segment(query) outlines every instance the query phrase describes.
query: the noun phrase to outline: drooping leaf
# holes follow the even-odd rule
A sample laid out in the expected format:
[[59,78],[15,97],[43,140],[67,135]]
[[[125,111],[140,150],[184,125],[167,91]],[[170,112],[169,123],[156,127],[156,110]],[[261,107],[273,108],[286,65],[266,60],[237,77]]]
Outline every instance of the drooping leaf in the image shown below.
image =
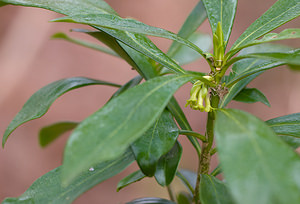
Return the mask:
[[157,168],[155,174],[155,178],[158,183],[162,186],[166,186],[170,184],[175,176],[181,157],[182,153],[182,148],[179,142],[176,142],[172,149],[165,155],[161,157],[157,165]]
[[[201,56],[200,54],[196,52],[192,49],[188,47],[182,45],[178,47],[172,58],[181,65],[189,64],[190,63],[200,58]],[[188,39],[190,41],[200,48],[205,52],[207,52],[211,49],[212,45],[212,40],[210,36],[211,35],[209,35],[196,32],[192,34]]]
[[167,153],[174,145],[177,139],[178,135],[178,128],[171,115],[169,111],[165,110],[161,115],[147,131],[137,140],[131,145],[132,150],[135,155],[138,164],[140,168],[145,175],[150,177],[154,175],[156,168],[157,163],[161,156]]
[[86,86],[93,85],[107,85],[116,87],[120,87],[120,85],[108,82],[88,78],[80,77],[76,77],[70,78],[60,80],[52,83],[42,88],[35,93],[30,98],[25,104],[19,113],[15,117],[9,125],[6,130],[3,137],[2,143],[3,147],[9,136],[16,128],[25,123],[31,120],[39,118],[43,116],[48,110],[54,101],[59,97],[65,93],[74,89]]
[[[255,78],[267,70],[285,64],[281,62],[275,62],[267,60],[258,59],[254,59],[248,58],[250,59],[244,59],[237,62],[233,64],[232,70],[226,82],[226,86],[229,87],[228,92],[223,98],[218,107],[222,108],[226,107],[229,102],[247,85]],[[284,46],[272,44],[265,44],[263,45],[259,45],[247,48],[242,51],[239,55],[246,55],[251,53],[260,52],[266,52],[281,51],[286,52],[290,50],[291,48]]]
[[64,33],[60,32],[55,34],[50,38],[55,39],[62,39],[75,44],[79,45],[96,50],[113,56],[119,57],[119,55],[110,49],[103,46],[86,41],[70,37]]
[[229,109],[220,109],[217,113],[215,125],[215,133],[219,157],[226,182],[231,193],[236,202],[245,204],[262,203],[300,203],[300,179],[299,175],[300,161],[300,157],[277,136],[267,124],[248,113],[239,110]]
[[115,158],[122,154],[128,146],[142,135],[150,127],[163,111],[171,97],[178,88],[193,78],[191,75],[169,75],[171,76],[157,77],[130,89],[112,100],[102,108],[83,121],[72,133],[65,149],[63,169],[63,181],[69,182],[82,171],[93,164]]
[[193,196],[194,193],[194,190],[196,186],[197,176],[198,175],[194,172],[189,170],[183,169],[181,169],[176,172],[176,176],[183,182],[190,191],[190,192]]
[[279,117],[271,119],[265,122],[275,131],[276,134],[283,136],[291,136],[300,138],[300,113],[294,113],[296,114],[292,114]]
[[127,186],[131,184],[139,181],[146,177],[139,169],[138,171],[134,172],[126,177],[124,178],[120,181],[119,182],[117,186],[117,191],[119,191]]
[[221,24],[224,35],[225,46],[226,45],[229,39],[233,23],[235,16],[237,4],[237,0],[203,0],[211,27],[212,29],[212,33],[215,33],[219,21]]
[[232,50],[226,54],[228,57],[229,58],[235,54],[240,50],[247,47],[256,45],[264,43],[269,43],[275,41],[283,40],[300,38],[300,29],[294,28],[289,28],[291,29],[286,29],[282,31],[279,33],[271,33],[264,35],[261,39],[255,40],[252,41],[242,46]]
[[235,96],[233,100],[239,101],[240,102],[249,103],[253,103],[260,102],[270,107],[270,104],[268,100],[264,94],[262,92],[255,88],[244,88],[243,90],[238,93],[239,94]]
[[264,14],[248,27],[244,33],[239,37],[231,48],[231,50],[241,47],[271,31],[278,27],[295,18],[299,16],[300,14],[300,4],[299,0],[278,0],[274,5],[267,10]]
[[[206,11],[202,1],[199,1],[187,18],[184,23],[180,29],[180,30],[178,33],[179,36],[185,39],[189,39],[192,34],[194,33],[207,17]],[[168,51],[168,55],[171,57],[175,56],[174,55],[181,46],[179,42],[173,41]]]
[[201,175],[200,186],[200,194],[199,192],[201,203],[204,204],[233,204],[235,203],[232,198],[227,187],[224,182],[221,181],[213,176],[203,174],[205,175]]
[[130,202],[126,203],[127,204],[176,204],[175,202],[168,200],[160,198],[151,197],[148,197],[144,198],[140,198]]
[[39,142],[42,147],[45,147],[51,143],[63,134],[75,128],[78,124],[79,123],[73,122],[60,122],[42,128],[40,131],[39,136]]
[[75,179],[68,186],[63,186],[61,182],[61,177],[62,167],[59,167],[49,172],[38,179],[34,182],[31,186],[24,194],[17,198],[6,198],[1,204],[16,204],[33,203],[62,204],[70,204],[74,200],[80,195],[92,187],[101,182],[121,172],[127,167],[134,161],[134,157],[130,149],[118,158],[113,160],[101,163],[87,169]]
[[171,32],[164,29],[151,26],[145,24],[141,22],[134,19],[126,18],[122,18],[113,14],[107,14],[109,13],[101,14],[81,14],[63,17],[51,21],[54,22],[66,22],[84,24],[102,27],[107,28],[114,29],[127,32],[139,34],[148,35],[165,38],[176,41],[189,47],[202,54],[203,52],[202,50],[189,41]]
[[59,1],[39,0],[2,0],[0,1],[9,4],[22,6],[31,7],[35,7],[42,8],[67,15],[83,14],[94,13],[109,13],[117,15],[117,14],[105,1],[101,0],[72,0],[72,4],[68,1]]

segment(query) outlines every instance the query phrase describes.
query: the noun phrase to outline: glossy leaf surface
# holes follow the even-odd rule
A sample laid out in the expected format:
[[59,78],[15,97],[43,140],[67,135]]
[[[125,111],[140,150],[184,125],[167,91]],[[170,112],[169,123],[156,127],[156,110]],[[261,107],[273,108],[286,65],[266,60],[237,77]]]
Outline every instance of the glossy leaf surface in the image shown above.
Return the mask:
[[300,113],[294,113],[296,114],[292,114],[279,117],[266,121],[266,122],[276,133],[276,134],[284,136],[291,136],[300,138]]
[[296,148],[300,147],[300,138],[291,136],[280,136],[281,139],[285,142],[291,147],[294,149],[298,149]]
[[300,203],[300,179],[299,175],[300,161],[300,157],[277,136],[267,124],[250,114],[239,110],[229,109],[220,109],[217,113],[215,127],[215,135],[218,149],[219,157],[226,182],[234,199],[238,203],[248,204],[259,203]]
[[160,198],[151,197],[147,198],[149,197],[145,198],[143,198],[137,199],[133,201],[126,203],[127,204],[175,204],[175,202],[168,200]]
[[218,21],[219,23],[220,21],[224,35],[225,46],[227,44],[231,31],[233,23],[235,16],[237,4],[237,0],[203,0],[207,13],[210,24],[212,29],[212,33],[215,33],[217,27]]
[[[186,19],[184,23],[180,29],[178,33],[179,36],[185,39],[189,39],[190,37],[198,28],[204,21],[207,17],[206,11],[202,1],[199,1],[192,11]],[[168,51],[168,55],[172,57],[175,55],[173,54],[177,52],[177,51],[181,46],[178,42],[174,41],[171,45]]]
[[155,174],[155,178],[158,183],[162,186],[166,186],[170,184],[175,176],[181,157],[182,153],[182,148],[179,142],[176,142],[172,149],[165,155],[161,157],[157,165],[157,168]]
[[107,85],[116,87],[120,87],[120,85],[103,81],[88,78],[80,77],[76,77],[70,78],[60,80],[52,83],[42,88],[32,95],[29,99],[25,104],[21,110],[15,117],[9,125],[6,130],[3,137],[2,144],[3,146],[11,133],[19,126],[31,120],[39,118],[43,116],[48,110],[54,101],[59,97],[65,93],[74,89],[86,86],[93,85]]
[[267,10],[264,14],[248,27],[244,33],[239,37],[232,47],[231,50],[241,47],[258,38],[280,26],[293,19],[299,16],[300,14],[300,4],[299,0],[278,0],[274,5]]
[[[182,45],[178,47],[172,58],[181,65],[189,64],[190,63],[194,61],[195,61],[201,57],[203,57],[198,53],[196,52],[192,49],[188,47]],[[205,52],[208,52],[212,47],[212,40],[210,36],[211,35],[209,35],[196,32],[190,36],[188,40],[190,41],[200,48]]]
[[153,36],[165,38],[176,41],[194,49],[198,52],[202,54],[204,52],[192,43],[188,41],[169,31],[159,28],[147,25],[141,22],[134,19],[126,18],[122,18],[113,14],[105,14],[82,14],[69,16],[56,19],[51,21],[56,22],[66,22],[84,24],[102,27],[107,28],[114,29],[127,32]]
[[235,96],[233,100],[239,101],[240,102],[249,103],[253,103],[260,102],[270,107],[270,104],[268,100],[262,92],[255,88],[245,88]]
[[113,99],[101,109],[97,111],[82,122],[72,133],[65,149],[63,171],[63,178],[65,182],[69,182],[77,175],[88,167],[94,164],[115,158],[122,154],[130,144],[140,137],[152,125],[162,112],[175,91],[181,86],[193,78],[191,75],[171,75],[163,77],[157,77],[142,84],[134,87],[128,90],[124,93]]
[[178,128],[171,115],[166,109],[161,115],[147,131],[136,141],[131,145],[132,150],[135,155],[137,161],[140,168],[144,174],[150,177],[154,175],[156,169],[156,165],[161,156],[167,153],[174,145],[177,139],[178,135]]
[[30,203],[65,204],[69,204],[84,192],[88,190],[92,187],[101,182],[121,172],[134,161],[134,157],[129,149],[129,151],[127,151],[117,159],[101,163],[92,167],[81,174],[68,185],[64,187],[61,182],[61,175],[62,167],[59,167],[49,172],[36,180],[24,194],[17,198],[8,198],[4,200],[2,204],[19,204]]
[[209,175],[201,175],[200,188],[200,199],[202,204],[234,204],[234,203],[227,187],[223,182],[213,176]]
[[60,39],[65,40],[72,43],[79,45],[96,50],[110,55],[119,57],[119,55],[110,49],[106,47],[96,44],[86,41],[74,38],[73,38],[69,36],[64,33],[56,33],[50,38],[55,39]]
[[131,184],[139,181],[146,177],[139,169],[138,171],[134,172],[126,177],[124,178],[120,181],[119,182],[117,186],[117,191],[119,191],[127,186]]
[[118,96],[127,90],[133,87],[138,85],[142,80],[142,76],[139,75],[135,77],[123,85],[112,95],[111,99]]
[[78,124],[79,123],[73,122],[60,122],[42,128],[40,131],[39,136],[39,142],[42,147],[45,147],[51,143],[63,134],[75,128]]

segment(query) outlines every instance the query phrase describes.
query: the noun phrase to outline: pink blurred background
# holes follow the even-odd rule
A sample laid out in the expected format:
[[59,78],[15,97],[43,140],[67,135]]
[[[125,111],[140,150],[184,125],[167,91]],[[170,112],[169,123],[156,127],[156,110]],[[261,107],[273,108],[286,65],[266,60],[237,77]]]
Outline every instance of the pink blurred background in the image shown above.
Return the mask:
[[[137,74],[125,62],[102,53],[59,40],[50,40],[51,35],[62,31],[68,33],[69,29],[83,27],[79,25],[59,23],[49,23],[48,21],[61,15],[41,9],[6,6],[0,9],[0,132],[3,133],[10,122],[26,101],[34,92],[51,82],[67,77],[82,76],[101,79],[122,84]],[[15,197],[21,195],[37,178],[61,164],[64,146],[68,136],[60,138],[47,148],[43,149],[38,144],[38,131],[42,127],[58,121],[81,121],[102,106],[116,89],[105,86],[91,86],[69,92],[56,101],[45,116],[21,126],[10,137],[5,148],[0,150],[0,198],[1,202],[5,197]],[[271,108],[259,103],[247,105],[233,101],[229,107],[239,108],[251,112],[262,119],[268,119],[286,114],[299,112],[300,86],[300,74],[281,67],[268,72],[254,80],[249,86],[259,88],[268,98],[271,104]],[[147,24],[177,32],[187,16],[196,4],[198,0],[125,0],[106,0],[123,17],[133,17]],[[146,179],[139,184],[134,184],[116,193],[116,185],[119,180],[136,169],[136,165],[133,165],[123,173],[95,187],[77,199],[74,203],[123,203],[137,197],[148,196],[156,196],[167,197],[167,191],[157,185],[153,179]],[[229,44],[232,44],[247,27],[273,4],[275,0],[262,1],[258,0],[247,1],[243,0],[238,3],[237,15]],[[184,137],[180,138],[184,148],[183,158],[180,167],[195,170],[197,165],[195,153]],[[205,124],[205,114],[200,113],[184,108],[190,122],[195,130],[203,133]],[[175,94],[182,106],[187,98],[190,86],[186,85]],[[186,68],[204,72],[208,72],[208,68],[201,59]],[[165,52],[171,42],[165,39],[151,38]],[[299,19],[295,19],[276,31],[289,27],[300,28]],[[199,29],[206,33],[211,33],[207,20]],[[293,40],[284,42],[288,45],[299,48],[299,41]],[[73,36],[95,41],[80,34],[70,33]]]

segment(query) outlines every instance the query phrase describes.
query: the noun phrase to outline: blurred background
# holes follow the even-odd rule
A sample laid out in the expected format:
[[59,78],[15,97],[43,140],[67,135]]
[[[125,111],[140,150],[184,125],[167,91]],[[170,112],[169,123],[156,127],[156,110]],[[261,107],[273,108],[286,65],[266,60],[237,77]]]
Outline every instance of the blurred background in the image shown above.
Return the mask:
[[[85,28],[81,25],[61,23],[48,23],[49,20],[59,17],[59,14],[40,9],[6,6],[0,8],[0,131],[2,135],[7,126],[29,97],[40,88],[54,81],[64,78],[78,76],[90,77],[122,84],[137,75],[126,62],[108,55],[60,40],[51,40],[50,37],[57,32],[64,32],[69,33],[70,28]],[[0,148],[0,198],[1,202],[5,197],[15,197],[20,195],[39,177],[51,170],[61,165],[64,145],[69,135],[64,135],[48,147],[42,149],[38,143],[38,132],[40,128],[58,121],[81,121],[102,106],[116,89],[111,87],[103,86],[90,86],[69,92],[57,100],[52,106],[47,114],[39,120],[35,120],[23,125],[13,132],[6,145],[5,149]],[[300,72],[294,72],[285,67],[281,67],[267,72],[253,81],[249,86],[260,89],[268,98],[271,104],[271,108],[259,103],[253,104],[244,104],[233,101],[228,107],[244,109],[264,120],[291,113],[300,112],[299,102],[300,98]],[[106,0],[123,17],[132,17],[145,23],[154,26],[177,32],[187,16],[196,4],[198,0]],[[130,186],[116,193],[117,182],[126,175],[134,171],[137,167],[134,163],[126,171],[111,179],[95,187],[77,199],[74,203],[123,203],[137,197],[150,196],[156,196],[167,197],[167,191],[157,185],[153,179],[145,179],[141,182]],[[246,28],[270,7],[276,0],[263,1],[257,0],[248,1],[242,0],[238,4],[238,9],[229,45],[230,46]],[[184,137],[180,136],[180,140],[183,145],[183,157],[179,167],[191,170],[196,170],[197,162],[194,151]],[[189,109],[184,109],[194,130],[203,133],[205,125],[206,115]],[[186,85],[175,94],[182,107],[189,96],[190,85]],[[201,59],[186,68],[204,72],[208,72],[208,67]],[[151,38],[163,51],[167,51],[171,41],[157,38]],[[300,20],[296,19],[275,31],[290,27],[300,28]],[[199,28],[202,32],[211,34],[208,20]],[[284,43],[293,47],[300,47],[300,40],[284,41]],[[71,33],[72,36],[94,41],[83,34]],[[212,169],[217,165],[215,160]]]

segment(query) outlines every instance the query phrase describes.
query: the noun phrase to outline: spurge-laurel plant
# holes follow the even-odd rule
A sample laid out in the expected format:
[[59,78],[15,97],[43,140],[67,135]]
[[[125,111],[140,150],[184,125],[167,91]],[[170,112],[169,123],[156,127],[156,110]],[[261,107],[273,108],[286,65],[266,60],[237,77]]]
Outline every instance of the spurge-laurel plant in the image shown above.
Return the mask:
[[[267,70],[283,65],[298,67],[300,63],[300,50],[271,43],[281,40],[300,38],[300,28],[285,29],[277,33],[270,32],[300,15],[300,0],[279,0],[268,10],[247,28],[231,47],[227,46],[236,12],[237,0],[201,0],[194,8],[177,34],[163,29],[147,25],[134,19],[122,18],[104,0],[0,0],[0,6],[15,5],[44,8],[66,16],[51,21],[83,24],[91,26],[91,30],[73,29],[95,38],[108,46],[95,45],[70,37],[63,33],[57,33],[52,37],[63,39],[122,58],[136,70],[138,76],[122,85],[94,79],[81,77],[69,78],[56,81],[42,88],[34,94],[30,98],[8,126],[3,136],[3,148],[10,134],[23,123],[42,117],[54,101],[63,94],[77,88],[93,85],[105,85],[119,87],[107,104],[79,123],[71,122],[60,122],[43,128],[40,133],[40,144],[46,146],[66,131],[73,130],[65,147],[62,165],[37,179],[27,191],[19,197],[5,199],[2,204],[15,203],[33,203],[37,204],[54,203],[61,204],[70,203],[89,188],[121,172],[133,162],[137,162],[139,169],[120,181],[117,188],[119,190],[146,177],[154,177],[159,185],[166,186],[169,191],[170,199],[156,198],[142,198],[132,201],[123,201],[129,204],[160,203],[169,204],[173,203],[186,204],[190,203],[203,204],[300,204],[300,156],[295,150],[300,145],[300,113],[283,116],[266,121],[261,120],[249,113],[239,110],[225,108],[231,100],[246,102],[261,102],[269,105],[268,99],[257,89],[246,87],[252,80]],[[191,91],[187,95],[186,107],[198,112],[207,112],[206,130],[202,130],[202,134],[192,130],[182,110],[173,95],[185,83],[192,83]],[[185,135],[195,149],[199,161],[197,172],[177,169],[183,148],[177,140],[179,135]],[[206,73],[185,70],[180,66],[202,56],[207,63]],[[207,18],[211,26],[213,51],[207,50],[207,39],[203,41],[204,35],[195,31]],[[167,53],[162,52],[147,36],[154,36],[169,39],[173,41]],[[187,187],[185,192],[174,192],[170,186],[176,175]],[[218,153],[219,165],[216,169],[210,169],[211,156]],[[222,172],[224,181],[215,177]],[[194,44],[200,40],[202,44]]]

